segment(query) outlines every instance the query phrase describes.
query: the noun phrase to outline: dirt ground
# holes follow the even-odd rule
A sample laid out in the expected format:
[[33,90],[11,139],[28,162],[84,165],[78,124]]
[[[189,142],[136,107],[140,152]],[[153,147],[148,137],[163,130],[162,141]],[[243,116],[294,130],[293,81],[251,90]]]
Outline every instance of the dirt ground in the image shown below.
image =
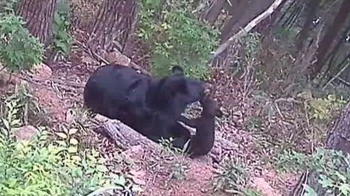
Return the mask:
[[[243,81],[232,76],[230,71],[222,69],[213,69],[211,82],[215,89],[212,96],[219,101],[225,116],[217,121],[216,140],[213,149],[209,155],[195,159],[191,159],[180,155],[159,154],[150,149],[142,149],[139,145],[121,152],[124,162],[133,163],[123,172],[145,191],[141,195],[150,196],[180,196],[233,195],[220,190],[214,190],[215,179],[222,170],[223,163],[229,160],[239,160],[244,163],[244,166],[250,169],[248,180],[245,185],[259,190],[263,195],[272,196],[286,195],[288,190],[291,190],[296,182],[298,174],[278,174],[273,167],[263,163],[262,159],[268,156],[256,147],[259,140],[253,133],[246,130],[245,122],[253,115],[257,115],[258,111],[251,98],[246,95]],[[88,76],[100,65],[91,58],[84,54],[83,49],[74,49],[69,61],[62,61],[48,65],[42,64],[35,69],[33,74],[26,74],[25,81],[38,100],[39,105],[44,108],[51,120],[53,131],[59,123],[69,121],[69,110],[77,108],[81,108],[83,104],[83,88]],[[98,141],[102,152],[114,159],[111,154],[119,151],[113,142],[100,135]],[[133,59],[140,59],[147,62],[147,58],[133,56]]]
[[[286,195],[286,190],[291,190],[297,179],[295,174],[279,174],[271,167],[261,164],[262,154],[256,150],[255,145],[257,141],[253,134],[245,130],[244,125],[245,120],[256,112],[254,105],[249,97],[244,96],[243,87],[243,83],[236,78],[232,78],[228,72],[224,70],[217,69],[212,72],[212,81],[216,88],[214,96],[220,103],[225,113],[225,117],[217,122],[216,139],[214,146],[210,155],[196,159],[191,159],[180,156],[173,156],[165,155],[159,156],[154,154],[151,149],[142,149],[137,146],[122,152],[124,158],[134,163],[133,166],[127,172],[134,182],[142,187],[144,191],[141,195],[154,196],[180,196],[231,195],[222,191],[213,191],[213,183],[216,175],[220,170],[220,166],[225,160],[232,159],[236,159],[243,160],[246,166],[251,169],[248,185],[254,187],[265,195]],[[82,97],[83,87],[88,77],[96,67],[82,61],[82,57],[76,57],[76,63],[62,62],[50,65],[51,68],[45,65],[38,69],[37,76],[27,80],[30,88],[38,99],[41,106],[46,109],[53,122],[65,122],[67,119],[67,110],[82,107],[83,99]],[[111,142],[104,145],[108,149],[105,151],[116,151],[115,146]],[[185,169],[180,174],[177,178],[176,170]]]

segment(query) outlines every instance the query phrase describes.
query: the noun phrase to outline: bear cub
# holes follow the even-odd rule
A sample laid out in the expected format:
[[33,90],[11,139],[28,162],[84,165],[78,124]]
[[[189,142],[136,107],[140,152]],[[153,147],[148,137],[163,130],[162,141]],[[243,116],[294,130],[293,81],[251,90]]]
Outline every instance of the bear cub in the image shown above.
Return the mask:
[[218,105],[217,102],[206,95],[200,101],[202,108],[201,116],[195,119],[189,119],[181,116],[179,120],[183,122],[189,126],[196,128],[196,133],[190,140],[186,151],[190,156],[192,158],[205,155],[209,153],[212,148],[214,144],[215,136],[215,117],[222,117],[223,114]]

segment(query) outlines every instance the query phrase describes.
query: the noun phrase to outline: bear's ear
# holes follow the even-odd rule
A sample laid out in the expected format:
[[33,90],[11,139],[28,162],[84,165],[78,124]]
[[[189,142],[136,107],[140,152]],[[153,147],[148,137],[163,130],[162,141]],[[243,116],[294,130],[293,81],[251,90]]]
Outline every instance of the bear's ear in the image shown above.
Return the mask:
[[175,65],[177,66],[173,66],[172,69],[172,74],[175,75],[184,75],[184,71],[182,67]]

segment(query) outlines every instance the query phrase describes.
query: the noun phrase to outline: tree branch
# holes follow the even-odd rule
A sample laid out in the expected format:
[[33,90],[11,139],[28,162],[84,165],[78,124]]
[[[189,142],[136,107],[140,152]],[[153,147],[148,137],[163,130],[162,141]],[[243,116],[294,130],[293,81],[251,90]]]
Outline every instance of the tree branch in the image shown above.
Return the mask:
[[232,36],[225,42],[218,47],[217,50],[211,53],[211,59],[213,59],[219,55],[224,51],[238,39],[242,37],[248,33],[250,31],[258,24],[273,13],[282,2],[282,0],[275,0],[268,9],[261,14],[255,18],[250,22],[236,34]]

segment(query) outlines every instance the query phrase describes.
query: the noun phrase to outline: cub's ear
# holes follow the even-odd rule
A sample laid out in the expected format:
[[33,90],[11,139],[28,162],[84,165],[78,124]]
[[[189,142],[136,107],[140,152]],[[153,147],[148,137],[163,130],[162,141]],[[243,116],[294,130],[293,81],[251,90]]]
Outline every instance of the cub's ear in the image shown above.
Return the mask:
[[172,74],[175,75],[184,75],[184,71],[182,67],[175,65],[177,66],[173,66],[172,69]]

